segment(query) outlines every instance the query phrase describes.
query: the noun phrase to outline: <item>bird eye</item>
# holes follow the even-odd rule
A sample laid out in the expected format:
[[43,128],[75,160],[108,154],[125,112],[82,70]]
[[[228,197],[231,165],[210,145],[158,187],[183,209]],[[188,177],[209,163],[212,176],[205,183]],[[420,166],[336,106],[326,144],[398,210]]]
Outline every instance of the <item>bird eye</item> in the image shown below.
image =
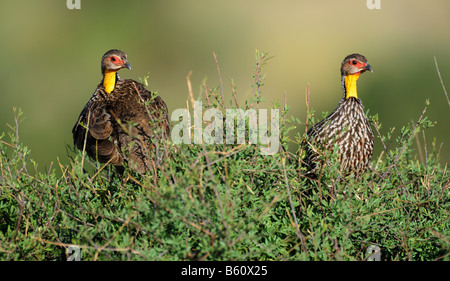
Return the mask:
[[115,57],[111,57],[111,61],[115,62],[116,60],[116,58]]
[[350,62],[354,65],[358,64],[357,63],[357,62],[358,61],[354,60]]

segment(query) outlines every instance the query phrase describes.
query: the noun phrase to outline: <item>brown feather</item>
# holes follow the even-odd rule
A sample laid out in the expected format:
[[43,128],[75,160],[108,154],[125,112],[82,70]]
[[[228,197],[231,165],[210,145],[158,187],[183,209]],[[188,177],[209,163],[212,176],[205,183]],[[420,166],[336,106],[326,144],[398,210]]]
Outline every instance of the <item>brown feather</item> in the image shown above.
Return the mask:
[[[374,145],[374,137],[369,123],[363,109],[363,105],[360,99],[354,97],[346,98],[346,91],[344,81],[345,76],[359,71],[363,72],[368,69],[372,70],[365,57],[358,54],[354,54],[346,57],[341,65],[342,85],[344,94],[337,107],[334,111],[323,120],[316,124],[307,131],[308,141],[306,148],[306,157],[304,160],[306,166],[310,174],[315,175],[318,171],[322,164],[327,164],[319,160],[319,155],[326,150],[332,150],[337,144],[340,163],[342,172],[353,172],[360,174],[366,170],[372,157]],[[365,66],[364,70],[356,69],[347,62],[356,59]]]
[[163,149],[159,147],[170,135],[170,124],[167,106],[159,96],[153,94],[145,89],[144,85],[136,81],[127,79],[123,80],[117,76],[115,88],[110,94],[106,93],[102,83],[98,85],[93,95],[82,111],[72,131],[75,147],[81,150],[85,149],[88,156],[102,163],[111,163],[121,170],[125,161],[134,170],[141,174],[147,172],[160,162],[163,156]]

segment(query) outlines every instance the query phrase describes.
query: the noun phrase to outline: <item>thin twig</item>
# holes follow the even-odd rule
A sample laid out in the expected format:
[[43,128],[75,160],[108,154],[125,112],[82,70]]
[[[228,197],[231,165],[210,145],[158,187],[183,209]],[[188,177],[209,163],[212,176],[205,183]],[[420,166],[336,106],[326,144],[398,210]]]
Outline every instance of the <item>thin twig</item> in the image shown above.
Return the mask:
[[306,246],[304,236],[299,227],[298,218],[297,220],[295,209],[293,205],[290,189],[289,181],[288,181],[285,163],[286,159],[284,157],[282,160],[284,176],[286,185],[286,189],[287,191],[290,204],[291,210],[295,224],[295,229],[299,238],[302,247],[302,251],[306,251]]
[[118,233],[120,233],[123,229],[123,228],[129,224],[131,220],[137,213],[137,211],[134,211],[128,218],[120,227],[105,244],[98,248],[97,249],[95,254],[93,258],[94,261],[96,261],[100,252],[105,249],[106,249],[109,244],[114,240]]
[[288,93],[284,92],[284,111],[282,124],[285,125],[286,118],[287,102],[287,94]]
[[412,132],[403,146],[400,151],[397,155],[393,162],[394,164],[395,165],[390,166],[382,176],[381,179],[385,178],[385,176],[389,173],[392,168],[392,167],[396,167],[396,164],[413,136],[414,136],[416,132],[415,132],[418,126],[422,120],[426,112],[429,103],[428,99],[426,103],[427,104],[424,109],[416,124],[414,126],[412,130]]
[[[387,156],[388,159],[392,161],[392,159],[391,154],[390,154],[386,145],[382,138],[381,134],[378,127],[378,123],[374,123],[374,127],[382,144]],[[404,182],[399,171],[398,170],[397,165],[396,167],[397,161],[394,161],[392,166],[390,167],[395,167],[395,169],[402,183],[404,184]]]
[[445,86],[443,82],[443,80],[440,73],[437,61],[436,56],[434,56],[434,59],[437,72],[443,89],[448,103],[450,108],[450,102]]
[[81,168],[80,167],[81,171],[79,172],[83,173],[83,169],[85,156],[87,141],[88,134],[90,123],[91,110],[89,108],[88,113],[88,121],[86,127],[86,131],[84,140],[82,153]]
[[[39,237],[33,236],[30,237],[35,240],[46,244],[58,246],[63,247],[71,247],[75,246],[81,249],[89,249],[93,250],[98,249],[98,247],[92,246],[83,245],[66,243],[52,241],[43,239]],[[102,250],[108,251],[121,252],[131,252],[132,254],[136,254],[143,255],[138,251],[131,248],[103,248]]]
[[210,109],[211,105],[209,98],[209,93],[208,88],[205,82],[204,80],[203,85],[205,93],[206,100],[208,105],[208,109],[209,107]]
[[[218,189],[216,185],[217,184],[212,184],[213,189],[217,199],[221,216],[223,219],[223,223],[225,227],[225,234],[227,241],[227,245],[231,245],[230,244],[229,226],[225,218],[225,213],[219,190]],[[214,182],[213,172],[211,166],[211,162],[208,156],[208,154],[206,150],[206,147],[203,143],[202,147],[204,156],[207,166],[211,180],[211,182]]]
[[416,133],[414,137],[415,139],[417,148],[419,156],[419,158],[422,163],[425,162],[420,142],[419,138],[417,134]]
[[222,103],[223,109],[225,109],[224,105],[225,105],[224,99],[224,95],[222,79],[221,73],[217,57],[215,53],[213,51],[213,54],[215,61],[219,78],[221,94]]
[[238,102],[236,96],[236,92],[233,79],[230,79],[230,82],[232,90],[233,98],[237,108],[239,109],[240,108],[238,104]]
[[[201,128],[197,128],[195,122],[195,120],[199,120],[197,119],[202,117],[203,116],[198,116],[197,110],[195,108],[195,102],[193,93],[192,86],[190,78],[192,74],[192,71],[190,71],[187,76],[186,78],[187,82],[188,90],[192,106],[192,109],[194,113],[194,125],[193,123],[194,130],[194,134],[193,138],[195,143],[195,136],[201,136],[202,128],[202,123],[200,127]],[[189,107],[188,110],[189,112]]]
[[305,123],[305,134],[307,133],[309,122],[309,116],[308,118],[310,111],[310,83],[308,83],[305,95],[306,101],[306,111],[307,113]]
[[24,195],[22,190],[18,196],[17,196],[16,200],[19,206],[20,212],[19,217],[18,215],[18,220],[14,233],[12,241],[16,242],[16,239],[18,231],[20,227],[24,211],[26,205],[26,201],[23,199]]
[[422,130],[423,137],[424,141],[424,147],[425,157],[424,157],[425,159],[426,169],[428,173],[428,156],[427,145],[426,140],[425,131]]
[[193,110],[194,108],[194,99],[195,101],[193,94],[192,85],[190,80],[191,74],[192,76],[192,71],[190,71],[187,76],[186,78],[187,80],[188,91],[190,98],[191,103],[192,105]]

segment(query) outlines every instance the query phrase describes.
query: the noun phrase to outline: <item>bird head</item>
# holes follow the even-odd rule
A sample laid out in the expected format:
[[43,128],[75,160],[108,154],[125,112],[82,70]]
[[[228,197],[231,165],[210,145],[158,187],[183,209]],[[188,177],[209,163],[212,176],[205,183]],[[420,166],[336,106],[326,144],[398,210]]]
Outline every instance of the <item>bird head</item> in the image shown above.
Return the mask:
[[369,71],[374,72],[371,66],[363,55],[355,53],[347,56],[343,61],[341,67],[342,86],[343,88],[344,94],[347,99],[351,97],[358,98],[357,93],[356,82],[361,74],[368,70]]
[[111,93],[115,88],[116,82],[119,77],[116,72],[123,68],[127,68],[131,70],[131,66],[128,62],[126,53],[120,50],[114,49],[105,53],[102,58],[101,67],[102,72],[103,76],[103,85],[107,93]]
[[127,58],[127,54],[120,50],[114,49],[105,53],[102,58],[101,64],[101,68],[103,75],[106,71],[110,71],[115,72],[123,68],[127,68],[131,70],[131,65],[128,63]]
[[371,66],[363,55],[355,53],[347,56],[342,63],[341,68],[341,75],[343,76],[359,74],[363,73],[368,70],[372,72],[373,72],[373,70]]

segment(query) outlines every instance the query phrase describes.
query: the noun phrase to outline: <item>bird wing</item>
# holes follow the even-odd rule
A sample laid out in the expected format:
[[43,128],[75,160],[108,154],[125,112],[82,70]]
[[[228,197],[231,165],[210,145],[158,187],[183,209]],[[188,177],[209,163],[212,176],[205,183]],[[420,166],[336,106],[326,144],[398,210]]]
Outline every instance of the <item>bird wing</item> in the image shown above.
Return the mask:
[[158,164],[164,155],[164,141],[168,139],[170,135],[170,124],[167,106],[159,96],[146,90],[142,84],[133,80],[126,79],[119,82],[116,86],[118,90],[122,93],[115,103],[111,104],[110,111],[114,129],[112,135],[125,159],[132,167],[140,173],[143,173],[154,166],[154,160]]
[[72,131],[73,134],[74,144],[78,149],[86,151],[90,157],[104,163],[109,162],[116,165],[120,165],[122,161],[122,158],[113,142],[109,139],[113,131],[113,127],[111,123],[111,116],[107,111],[107,103],[104,102],[99,94],[98,88],[92,97],[83,109]]

